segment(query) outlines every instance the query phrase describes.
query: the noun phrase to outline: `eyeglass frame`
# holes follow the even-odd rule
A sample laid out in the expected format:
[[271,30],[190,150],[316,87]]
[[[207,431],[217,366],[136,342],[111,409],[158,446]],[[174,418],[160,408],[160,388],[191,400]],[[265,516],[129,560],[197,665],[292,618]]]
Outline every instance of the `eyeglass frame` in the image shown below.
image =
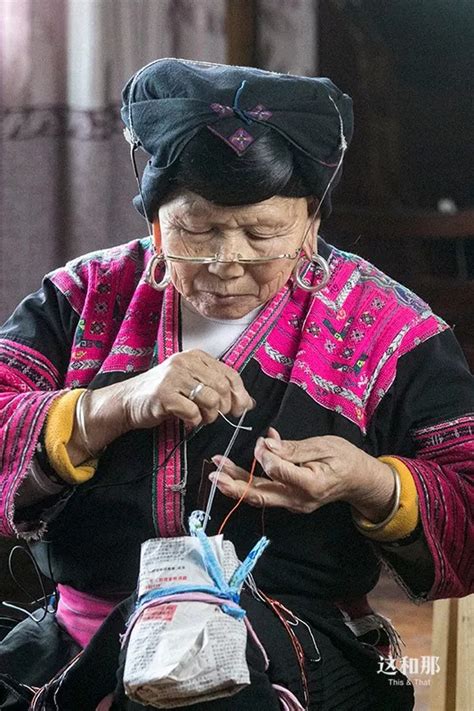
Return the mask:
[[[239,253],[236,254],[234,259],[221,259],[216,252],[213,256],[199,257],[194,257],[180,256],[167,253],[163,253],[162,258],[171,262],[197,264],[214,264],[212,263],[227,264],[235,263],[244,264],[263,264],[274,260],[285,259],[293,260],[297,258],[301,252],[302,244],[291,253],[284,253],[279,255],[273,256],[250,258],[245,258]],[[307,233],[306,232],[303,241],[303,243]]]

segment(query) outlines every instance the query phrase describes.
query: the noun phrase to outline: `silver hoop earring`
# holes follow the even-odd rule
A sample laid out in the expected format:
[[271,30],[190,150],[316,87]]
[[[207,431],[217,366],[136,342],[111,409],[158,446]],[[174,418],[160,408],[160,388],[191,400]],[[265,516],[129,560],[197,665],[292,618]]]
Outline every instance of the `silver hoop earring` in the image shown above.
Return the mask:
[[322,279],[315,285],[310,285],[307,281],[303,279],[302,272],[308,268],[303,266],[306,262],[306,258],[302,256],[299,258],[295,266],[294,272],[294,276],[299,287],[308,292],[315,293],[323,289],[327,284],[330,278],[330,271],[328,263],[323,257],[314,252],[309,262],[313,265],[315,265],[317,270],[322,272]]
[[[148,264],[146,269],[144,278],[146,283],[156,290],[162,291],[171,283],[171,276],[168,263],[165,259],[164,255],[160,252],[159,255],[155,252]],[[157,282],[155,278],[155,271],[157,267],[162,265],[165,261],[165,271],[161,281]]]

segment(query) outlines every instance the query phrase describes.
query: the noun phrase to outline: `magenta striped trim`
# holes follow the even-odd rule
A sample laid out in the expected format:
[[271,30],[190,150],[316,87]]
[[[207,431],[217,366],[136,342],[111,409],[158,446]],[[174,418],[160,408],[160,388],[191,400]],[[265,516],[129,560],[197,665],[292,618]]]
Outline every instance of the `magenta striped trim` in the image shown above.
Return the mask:
[[442,458],[447,457],[447,463],[451,455],[450,453],[453,448],[470,450],[474,436],[474,413],[466,415],[448,422],[443,422],[423,428],[412,431],[411,434],[417,445],[419,453],[423,453],[423,458],[431,458],[436,459],[439,463]]
[[226,353],[222,360],[226,364],[238,371],[241,372],[254,353],[265,341],[269,333],[278,319],[290,296],[290,286],[288,285],[280,290],[268,303],[262,310],[254,321],[250,323],[231,350]]
[[[183,498],[184,494],[180,487],[182,473],[182,456],[181,447],[176,446],[185,434],[180,421],[176,418],[167,418],[160,427],[154,429],[154,512],[155,525],[158,535],[165,537],[181,536],[185,531],[183,522],[184,508]],[[161,317],[157,340],[157,362],[160,363],[179,351],[179,298],[174,288],[170,285],[164,292]],[[165,462],[165,466],[158,466]]]
[[50,276],[52,282],[60,292],[64,294],[72,308],[77,314],[81,314],[85,299],[88,285],[83,273],[76,271],[70,262],[64,269],[59,269]]
[[44,355],[24,344],[2,338],[0,342],[0,454],[0,535],[18,535],[27,538],[38,538],[46,527],[42,521],[27,524],[15,519],[15,497],[27,473],[44,422],[52,402],[66,391],[56,389],[59,385],[59,374],[56,368]]
[[13,393],[9,391],[0,393],[0,462],[2,462],[2,471],[0,485],[0,535],[10,536],[17,535],[32,539],[40,537],[46,526],[40,521],[32,524],[25,524],[15,518],[14,499],[26,475],[29,464],[33,456],[42,427],[52,402],[67,391],[61,390],[52,392]]
[[435,581],[426,598],[430,600],[452,597],[462,597],[474,592],[474,521],[472,515],[474,496],[474,416],[463,417],[421,429],[413,436],[419,447],[416,460],[397,456],[409,469],[416,485],[424,534],[434,561],[435,569]]
[[47,359],[42,353],[31,348],[25,344],[7,339],[0,339],[0,368],[7,379],[9,376],[8,370],[13,369],[18,377],[18,383],[22,382],[25,389],[30,389],[53,390],[58,386],[59,380],[59,372],[52,362]]

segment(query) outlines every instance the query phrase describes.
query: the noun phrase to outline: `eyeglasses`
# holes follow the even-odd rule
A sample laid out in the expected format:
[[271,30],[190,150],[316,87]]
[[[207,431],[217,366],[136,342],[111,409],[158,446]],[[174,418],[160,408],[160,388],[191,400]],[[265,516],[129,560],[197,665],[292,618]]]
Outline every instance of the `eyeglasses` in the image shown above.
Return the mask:
[[235,254],[233,259],[222,259],[217,252],[211,256],[183,256],[167,253],[163,255],[166,260],[179,263],[200,264],[210,264],[214,263],[225,264],[235,263],[244,264],[263,264],[271,261],[284,259],[293,260],[299,256],[302,247],[297,247],[293,253],[285,253],[273,256],[265,256],[249,258],[243,256],[239,253]]

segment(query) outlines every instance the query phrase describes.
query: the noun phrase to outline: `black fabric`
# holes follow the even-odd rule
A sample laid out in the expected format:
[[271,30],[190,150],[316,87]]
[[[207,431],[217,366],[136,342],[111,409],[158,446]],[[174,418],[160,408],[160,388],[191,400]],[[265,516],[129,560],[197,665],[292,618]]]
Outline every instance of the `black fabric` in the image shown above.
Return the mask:
[[51,678],[74,656],[80,651],[80,647],[57,624],[53,613],[49,613],[44,617],[36,613],[39,619],[37,623],[28,617],[16,626],[7,636],[0,645],[0,674],[20,679],[23,684],[30,686],[40,686],[44,684]]
[[70,347],[79,319],[78,315],[63,296],[51,282],[49,278],[45,277],[40,289],[26,297],[17,307],[14,312],[0,328],[0,337],[28,345],[34,348],[36,344],[43,355],[52,362],[61,374],[65,373],[70,357]]
[[[346,143],[350,142],[353,130],[352,100],[328,79],[279,74],[249,67],[238,67],[176,59],[159,59],[138,71],[129,81],[123,91],[122,117],[130,132],[132,139],[152,155],[143,173],[142,190],[147,216],[151,216],[153,207],[167,188],[171,169],[186,144],[205,126],[231,146],[236,131],[245,131],[242,152],[263,133],[272,130],[283,136],[293,150],[305,181],[315,196],[321,198],[341,157],[341,124]],[[321,208],[324,217],[331,211],[331,193],[341,176],[340,169],[333,181]],[[138,195],[133,202],[139,211],[143,212],[141,200]]]

